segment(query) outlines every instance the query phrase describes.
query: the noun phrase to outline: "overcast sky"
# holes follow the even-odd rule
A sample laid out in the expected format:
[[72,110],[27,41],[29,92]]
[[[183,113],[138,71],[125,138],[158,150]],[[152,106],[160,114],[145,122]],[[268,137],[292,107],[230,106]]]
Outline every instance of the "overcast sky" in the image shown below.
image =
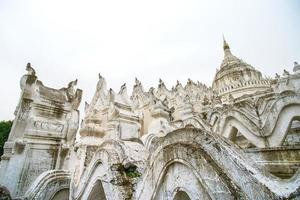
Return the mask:
[[0,102],[0,120],[14,119],[13,112],[18,102],[20,93],[19,80],[25,72],[26,63],[30,62],[37,72],[38,77],[47,86],[57,88],[65,87],[69,81],[79,78],[78,87],[84,90],[82,104],[86,101],[90,102],[95,90],[99,72],[106,78],[108,85],[117,92],[125,81],[131,91],[135,76],[139,78],[147,90],[151,86],[157,86],[159,77],[163,79],[169,88],[178,80],[185,83],[190,78],[211,85],[215,73],[223,58],[222,45],[222,33],[224,33],[233,53],[249,63],[266,75],[271,76],[285,68],[291,71],[294,61],[300,61],[300,0],[218,0],[201,1],[197,0],[97,0],[93,1],[57,0],[0,0],[0,87],[1,91]]

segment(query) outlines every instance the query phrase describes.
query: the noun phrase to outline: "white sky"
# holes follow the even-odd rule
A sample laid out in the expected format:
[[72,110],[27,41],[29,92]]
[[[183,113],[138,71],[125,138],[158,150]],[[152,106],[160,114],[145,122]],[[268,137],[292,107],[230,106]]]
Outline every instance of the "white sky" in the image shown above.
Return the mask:
[[19,81],[25,70],[26,63],[30,62],[37,72],[39,78],[46,86],[60,88],[66,86],[69,81],[79,78],[78,87],[84,90],[82,105],[84,101],[90,101],[94,93],[99,72],[106,78],[108,85],[117,92],[120,86],[125,82],[131,91],[135,76],[139,78],[147,90],[151,86],[157,86],[159,77],[163,79],[169,88],[178,80],[185,83],[188,78],[211,85],[216,70],[219,66],[223,57],[222,46],[222,32],[231,46],[233,53],[258,69],[265,75],[272,76],[277,72],[281,72],[285,68],[291,71],[294,61],[300,61],[300,0],[229,0],[211,0],[207,1],[193,0],[97,0],[93,1],[57,0],[0,0],[0,88],[1,92],[0,101],[0,120],[14,119],[13,113],[19,99],[20,90]]

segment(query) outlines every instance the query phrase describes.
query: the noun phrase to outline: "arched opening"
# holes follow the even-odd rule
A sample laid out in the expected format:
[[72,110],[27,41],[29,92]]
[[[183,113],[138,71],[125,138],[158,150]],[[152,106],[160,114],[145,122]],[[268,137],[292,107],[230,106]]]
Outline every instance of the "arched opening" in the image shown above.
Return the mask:
[[278,177],[284,179],[288,179],[292,178],[299,168],[300,158],[299,160],[299,155],[296,151],[290,150],[296,148],[300,145],[300,118],[298,117],[294,117],[291,121],[285,137],[282,143],[282,146],[280,151],[275,151],[272,155],[272,157],[268,156],[265,156],[267,161],[272,162],[276,161],[276,164],[271,165],[267,165],[267,170],[268,168],[269,172]]
[[230,130],[229,137],[230,140],[235,141],[236,139],[237,134],[238,130],[238,129],[232,126]]
[[300,145],[300,119],[296,118],[297,119],[293,119],[290,126],[286,136],[283,142],[282,146],[289,146],[296,145]]
[[194,128],[196,127],[192,124],[187,124],[186,123],[185,128]]
[[218,116],[214,115],[211,117],[211,123],[212,121],[211,125],[214,126],[218,120],[219,119]]
[[255,145],[254,145],[240,133],[236,127],[232,127],[230,131],[230,135],[229,139],[232,141],[240,147],[244,149],[255,147]]
[[[179,191],[193,191],[194,193],[189,194],[187,200],[194,199],[210,199],[208,188],[204,187],[201,181],[192,169],[191,167],[181,162],[170,162],[170,164],[166,165],[165,169],[163,172],[160,180],[158,180],[159,184],[156,191],[154,193],[154,198],[150,198],[156,200],[169,199],[173,199],[173,198],[178,200],[185,196]],[[215,176],[214,171],[212,171],[213,176]],[[205,160],[197,160],[200,162]],[[177,192],[179,196],[176,197]],[[204,168],[199,171],[205,170]],[[211,177],[211,174],[207,175]],[[181,147],[184,148],[186,147]]]
[[89,195],[88,200],[106,200],[106,198],[103,186],[100,180],[97,180],[94,185],[92,189],[90,194]]
[[69,189],[66,188],[66,189],[59,190],[59,191],[55,193],[53,197],[52,196],[51,200],[69,200]]
[[182,191],[178,191],[175,196],[174,199],[175,200],[191,200],[189,196],[186,192]]

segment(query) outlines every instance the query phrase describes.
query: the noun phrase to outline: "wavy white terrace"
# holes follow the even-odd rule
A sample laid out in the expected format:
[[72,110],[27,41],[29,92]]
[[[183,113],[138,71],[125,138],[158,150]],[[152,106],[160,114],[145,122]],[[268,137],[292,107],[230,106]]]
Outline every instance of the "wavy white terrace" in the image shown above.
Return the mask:
[[15,118],[0,164],[0,188],[3,194],[14,199],[41,199],[45,200],[86,199],[90,200],[103,199],[111,200],[122,199],[170,199],[174,200],[205,199],[300,199],[300,65],[295,61],[292,73],[283,68],[283,73],[272,78],[266,78],[254,67],[232,54],[228,43],[224,40],[224,57],[211,86],[190,80],[184,85],[179,82],[171,88],[167,88],[161,79],[157,88],[152,87],[149,91],[145,91],[141,81],[136,78],[132,94],[128,94],[126,84],[122,85],[119,92],[108,89],[104,78],[99,74],[95,94],[89,103],[85,102],[84,119],[79,119],[78,107],[81,101],[82,91],[76,87],[77,80],[69,82],[68,86],[57,89],[48,88],[39,80],[35,71],[29,63],[26,68],[28,72],[21,79],[21,96],[15,111]]

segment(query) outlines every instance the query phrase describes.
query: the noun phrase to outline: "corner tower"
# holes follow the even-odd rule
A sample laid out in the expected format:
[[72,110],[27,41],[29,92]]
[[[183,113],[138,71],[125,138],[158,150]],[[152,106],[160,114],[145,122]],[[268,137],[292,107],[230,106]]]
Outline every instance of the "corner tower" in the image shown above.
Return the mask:
[[26,67],[27,74],[23,75],[20,82],[21,90],[21,96],[15,112],[15,119],[9,137],[4,146],[4,153],[1,158],[0,167],[0,185],[6,187],[13,199],[24,199],[24,195],[38,178],[42,174],[51,170],[65,170],[73,167],[67,162],[71,157],[72,152],[77,130],[79,125],[79,112],[78,107],[80,103],[83,90],[77,89],[77,80],[69,82],[68,86],[60,89],[55,89],[44,86],[37,76],[35,71],[31,66],[29,62]]

